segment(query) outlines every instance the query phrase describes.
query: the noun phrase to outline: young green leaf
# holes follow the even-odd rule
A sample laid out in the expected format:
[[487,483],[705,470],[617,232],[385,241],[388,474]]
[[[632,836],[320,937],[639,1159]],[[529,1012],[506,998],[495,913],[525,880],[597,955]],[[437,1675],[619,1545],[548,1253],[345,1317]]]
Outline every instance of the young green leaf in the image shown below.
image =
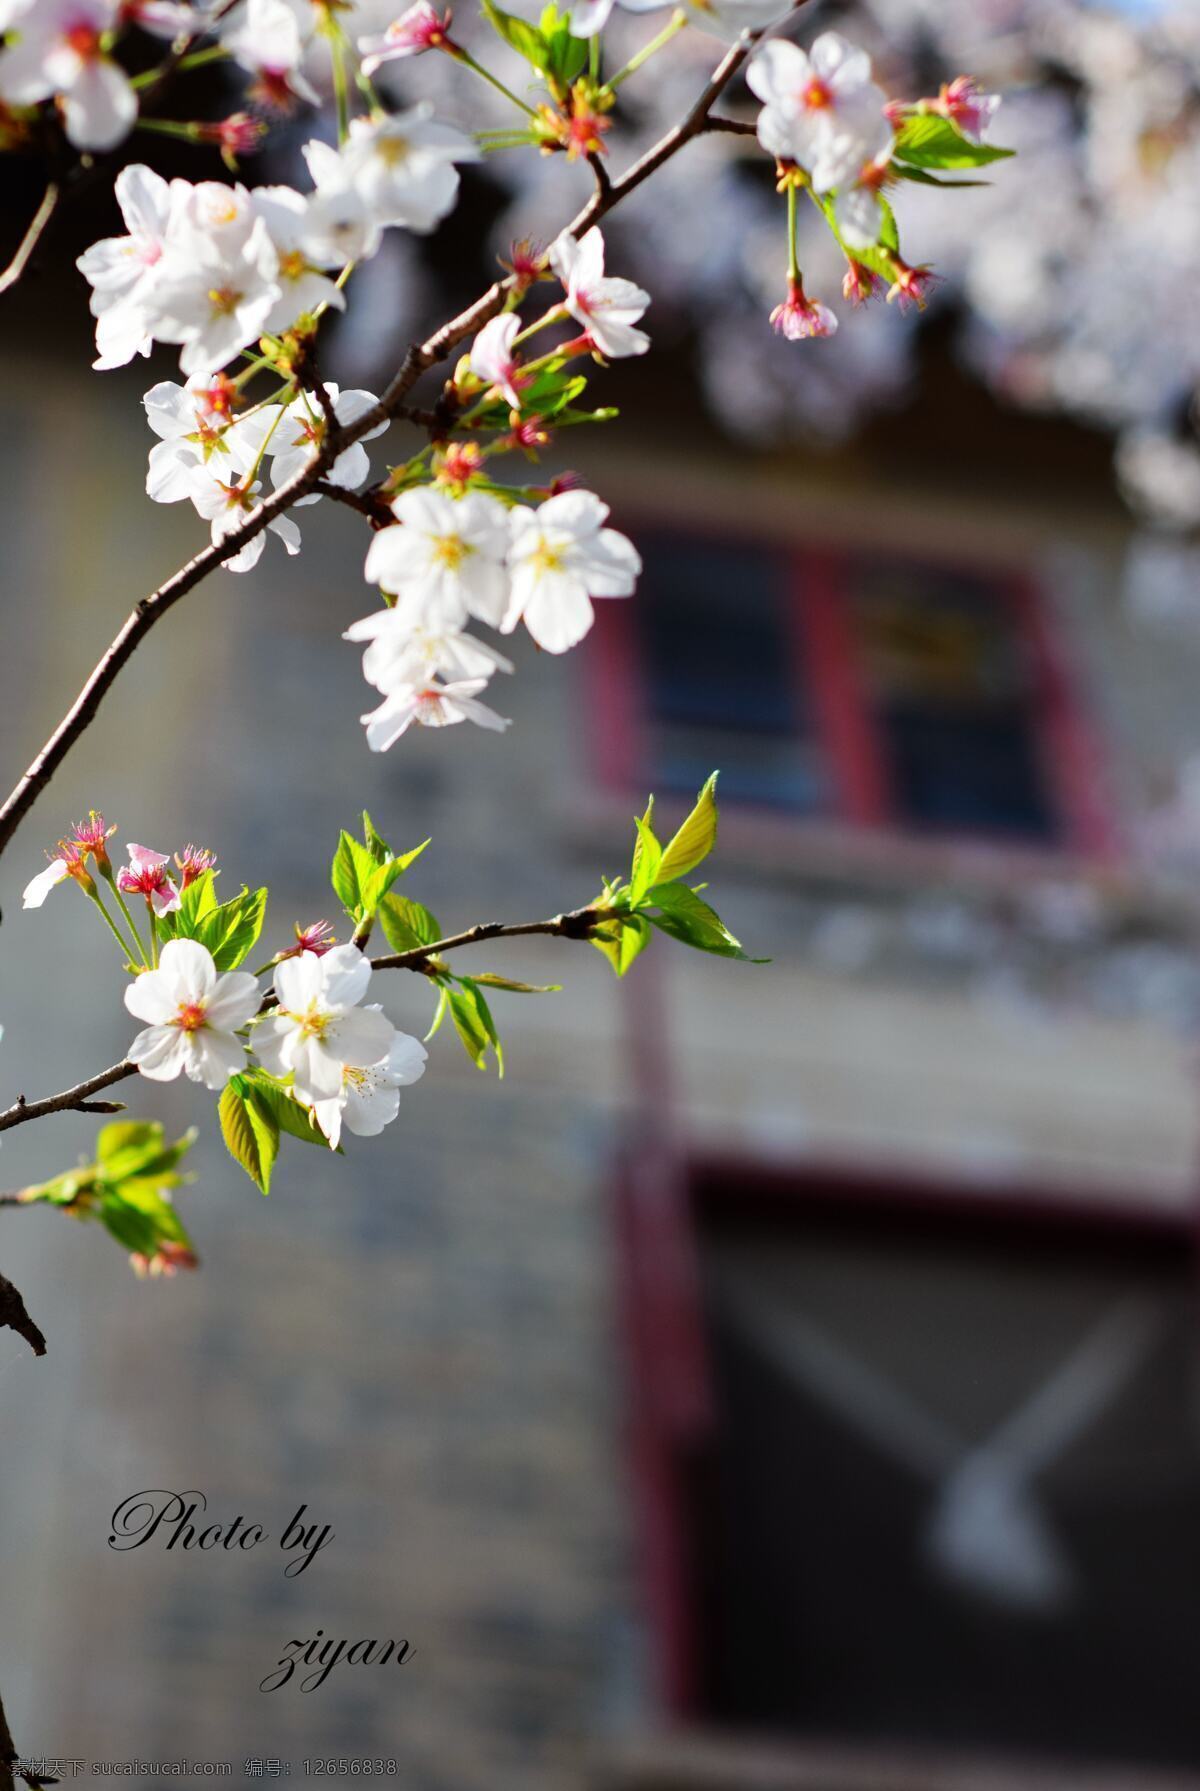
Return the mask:
[[658,906],[659,914],[648,913],[649,920],[659,930],[696,949],[747,961],[764,962],[750,959],[713,909],[684,884],[661,884],[650,890],[646,899],[646,907]]
[[487,1049],[490,1043],[495,1053],[499,1075],[503,1077],[503,1052],[491,1014],[485,999],[474,981],[469,978],[460,978],[458,987],[448,986],[446,993],[451,1016],[468,1056],[478,1069],[485,1070]]
[[378,868],[372,852],[343,829],[331,866],[331,884],[349,917],[357,922],[364,912],[364,890]]
[[362,817],[366,847],[377,864],[384,864],[392,855],[390,846],[377,831],[368,812],[364,809]]
[[262,931],[268,894],[267,887],[252,892],[245,888],[229,901],[204,913],[196,921],[193,937],[211,952],[217,971],[228,971],[238,968],[253,949]]
[[530,23],[504,11],[491,0],[481,0],[483,12],[504,42],[540,72],[547,70],[548,48],[540,31]]
[[718,773],[714,772],[705,783],[691,812],[663,851],[654,882],[667,883],[684,875],[707,857],[716,843],[718,814],[715,795]]
[[1014,151],[992,145],[972,143],[947,119],[937,114],[918,114],[904,120],[897,134],[893,155],[893,161],[927,169],[957,169],[978,167],[1013,156]]
[[215,888],[215,872],[207,869],[181,892],[179,909],[158,918],[160,938],[195,938],[197,925],[205,916],[217,907]]
[[389,856],[378,865],[363,887],[362,904],[365,916],[373,916],[377,911],[380,903],[395,883],[424,851],[431,842],[427,839],[416,848],[400,856]]
[[494,973],[478,973],[471,979],[475,984],[510,992],[528,994],[537,994],[551,992],[561,992],[562,985],[534,985],[500,976]]
[[655,798],[651,795],[644,816],[635,819],[636,837],[632,859],[630,883],[630,901],[636,905],[657,879],[662,856],[662,847],[653,830],[652,823]]
[[257,1103],[269,1113],[280,1132],[325,1149],[329,1148],[328,1140],[317,1125],[309,1107],[302,1104],[279,1082],[263,1070],[257,1068],[250,1071],[244,1079],[250,1082]]
[[378,916],[384,934],[393,951],[399,953],[410,951],[434,943],[443,936],[440,924],[430,910],[406,897],[390,892],[380,904]]
[[227,1082],[217,1104],[223,1137],[231,1154],[265,1195],[269,1193],[272,1169],[279,1149],[279,1125],[265,1103],[258,1100],[255,1089],[246,1076],[235,1074]]
[[618,977],[623,977],[649,941],[651,927],[639,916],[629,916],[607,923],[592,935],[591,943],[605,955]]

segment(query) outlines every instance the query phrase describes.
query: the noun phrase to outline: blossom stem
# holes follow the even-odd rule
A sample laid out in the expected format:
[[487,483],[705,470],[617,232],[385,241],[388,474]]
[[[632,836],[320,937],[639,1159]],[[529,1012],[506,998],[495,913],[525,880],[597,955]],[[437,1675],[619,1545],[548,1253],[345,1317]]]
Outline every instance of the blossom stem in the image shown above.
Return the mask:
[[797,250],[797,206],[795,185],[789,184],[787,193],[789,262],[788,271],[790,283],[796,283],[800,277]]
[[336,107],[338,142],[340,147],[347,141],[349,133],[349,97],[345,63],[344,40],[340,29],[330,33],[329,37],[333,87]]
[[148,905],[148,909],[151,951],[151,967],[157,967],[159,960],[159,937],[158,920],[152,906]]
[[[101,898],[98,887],[93,883],[92,888],[86,892],[116,940],[124,958],[129,956],[129,943],[123,937],[114,920]],[[141,949],[139,941],[137,955],[144,965],[146,961],[144,953]]]
[[[230,52],[224,45],[213,45],[186,55],[175,65],[175,72],[181,72],[206,65],[216,61],[228,59]],[[141,89],[149,86],[160,78],[158,69],[150,69],[130,78],[130,85],[135,89]]]
[[515,336],[512,345],[515,349],[539,331],[556,323],[563,321],[570,315],[565,305],[556,305]]
[[198,123],[140,116],[135,122],[134,129],[191,142],[198,142],[201,127]]
[[[673,15],[669,23],[646,45],[631,58],[605,85],[610,92],[614,91],[672,39],[688,22],[686,12],[679,8]],[[597,39],[593,38],[592,42],[597,43]]]
[[132,914],[115,878],[110,876],[109,881],[116,901],[124,918],[135,946],[136,952],[142,962],[146,963],[146,953]]
[[532,119],[537,119],[537,114],[534,108],[522,101],[510,88],[478,61],[467,51],[460,46],[456,46],[449,52],[455,60],[467,66]]
[[246,481],[246,487],[249,488],[256,480],[270,442],[283,417],[286,413],[286,407],[281,405],[270,427],[261,444],[254,462]]

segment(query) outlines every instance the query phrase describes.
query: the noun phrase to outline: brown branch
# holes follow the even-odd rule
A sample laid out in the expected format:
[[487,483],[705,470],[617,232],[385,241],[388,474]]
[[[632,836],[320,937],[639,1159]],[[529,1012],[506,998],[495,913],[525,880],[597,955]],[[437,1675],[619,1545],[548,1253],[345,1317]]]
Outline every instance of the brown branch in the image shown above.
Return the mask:
[[62,200],[63,190],[57,182],[51,181],[47,186],[42,200],[17,250],[8,266],[0,276],[0,294],[15,286],[24,273],[44,233],[50,224]]
[[753,121],[710,116],[702,127],[705,132],[715,132],[732,134],[757,138],[757,124]]
[[[513,924],[494,922],[478,924],[462,932],[402,952],[385,955],[371,959],[373,970],[404,969],[424,974],[435,959],[449,951],[495,939],[539,935],[550,935],[585,941],[591,937],[604,914],[593,904],[545,920]],[[110,1104],[93,1103],[88,1097],[136,1073],[136,1064],[124,1059],[86,1081],[32,1103],[23,1096],[0,1114],[0,1131],[60,1112],[111,1110]],[[19,1193],[0,1195],[0,1207],[31,1205]],[[264,996],[259,1012],[268,1012],[278,1004],[274,993]]]
[[89,1097],[134,1073],[136,1066],[125,1059],[70,1089],[34,1102],[27,1101],[23,1095],[11,1106],[0,1113],[0,1132],[17,1125],[63,1111],[108,1112],[120,1110],[121,1103],[94,1103]]
[[[304,495],[314,490],[342,450],[380,424],[400,416],[408,393],[419,378],[500,311],[516,280],[514,275],[493,283],[475,302],[419,344],[413,344],[379,401],[348,426],[330,428],[315,458],[290,481],[265,499],[237,529],[193,558],[160,587],[138,603],[85,682],[78,697],[0,808],[0,855],[6,849],[20,823],[98,711],[100,703],[143,638],[176,602]],[[575,236],[597,221],[703,130],[711,107],[736,74],[763,33],[746,33],[728,50],[684,120],[668,132],[619,179],[598,187],[567,228]]]
[[[46,1353],[46,1341],[40,1329],[28,1314],[22,1296],[13,1284],[0,1275],[0,1328],[7,1327],[12,1329],[27,1342],[35,1355],[43,1357]],[[11,1748],[11,1736],[8,1742]],[[0,1735],[0,1743],[4,1737]]]

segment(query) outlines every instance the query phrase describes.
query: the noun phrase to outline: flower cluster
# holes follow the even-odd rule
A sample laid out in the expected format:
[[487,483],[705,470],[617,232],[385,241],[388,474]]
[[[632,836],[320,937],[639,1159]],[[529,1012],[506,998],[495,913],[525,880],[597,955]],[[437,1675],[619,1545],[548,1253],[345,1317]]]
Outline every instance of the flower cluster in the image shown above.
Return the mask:
[[900,256],[894,215],[884,193],[903,179],[927,179],[928,148],[920,152],[903,135],[907,119],[938,116],[950,126],[951,145],[932,150],[933,165],[955,157],[958,141],[978,147],[999,101],[965,76],[944,87],[938,99],[912,106],[890,101],[873,79],[869,55],[832,30],[817,38],[808,52],[788,41],[770,40],[755,53],[747,73],[748,85],[763,103],[756,126],[760,145],[776,158],[780,188],[789,195],[789,273],[787,298],[771,313],[771,325],[790,340],[833,335],[838,325],[834,312],[806,295],[797,262],[796,191],[807,191],[822,212],[846,258],[843,296],[858,305],[885,282],[888,300],[923,305],[931,276],[927,269],[909,266]]
[[[336,1149],[344,1126],[362,1136],[374,1136],[397,1115],[400,1089],[420,1079],[427,1058],[423,1044],[392,1026],[378,1005],[363,1006],[373,968],[356,944],[337,945],[328,921],[295,927],[295,942],[272,958],[273,993],[265,998],[258,976],[239,967],[260,936],[267,891],[217,903],[215,853],[189,844],[173,856],[131,843],[126,864],[114,868],[106,847],[114,829],[94,810],[56,848],[44,870],[25,889],[24,907],[40,907],[55,884],[74,879],[97,908],[120,946],[133,979],[124,990],[124,1007],[143,1024],[126,1055],[142,1076],[157,1082],[185,1076],[213,1091],[223,1091],[231,1078],[255,1070],[249,1052],[277,1086],[275,1096],[311,1113],[311,1124]],[[141,930],[125,897],[143,898],[148,932]],[[116,909],[107,907],[97,882],[109,888]]]
[[284,332],[303,318],[346,305],[342,288],[324,272],[375,254],[389,225],[429,232],[453,208],[458,189],[457,163],[477,159],[480,151],[463,132],[434,120],[424,105],[402,115],[355,120],[341,150],[315,140],[304,151],[315,186],[307,195],[285,185],[254,189],[218,182],[165,181],[141,163],[121,171],[115,188],[128,234],[95,243],[78,261],[93,290],[91,308],[97,319],[97,368],[113,368],[149,351],[155,341],[178,346],[184,375],[214,374],[260,336]]

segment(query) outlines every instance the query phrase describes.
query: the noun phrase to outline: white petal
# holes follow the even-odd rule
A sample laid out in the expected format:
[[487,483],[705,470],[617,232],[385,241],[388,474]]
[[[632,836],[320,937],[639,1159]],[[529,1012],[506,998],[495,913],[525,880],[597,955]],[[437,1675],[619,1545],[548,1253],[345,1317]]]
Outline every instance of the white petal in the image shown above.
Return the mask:
[[68,874],[66,862],[61,859],[54,859],[28,883],[23,894],[23,909],[38,908],[43,905],[51,889],[64,879]]
[[136,1064],[141,1074],[152,1080],[166,1081],[176,1079],[185,1068],[187,1059],[187,1036],[178,1027],[164,1026],[151,1026],[139,1033],[126,1052],[129,1059]]

